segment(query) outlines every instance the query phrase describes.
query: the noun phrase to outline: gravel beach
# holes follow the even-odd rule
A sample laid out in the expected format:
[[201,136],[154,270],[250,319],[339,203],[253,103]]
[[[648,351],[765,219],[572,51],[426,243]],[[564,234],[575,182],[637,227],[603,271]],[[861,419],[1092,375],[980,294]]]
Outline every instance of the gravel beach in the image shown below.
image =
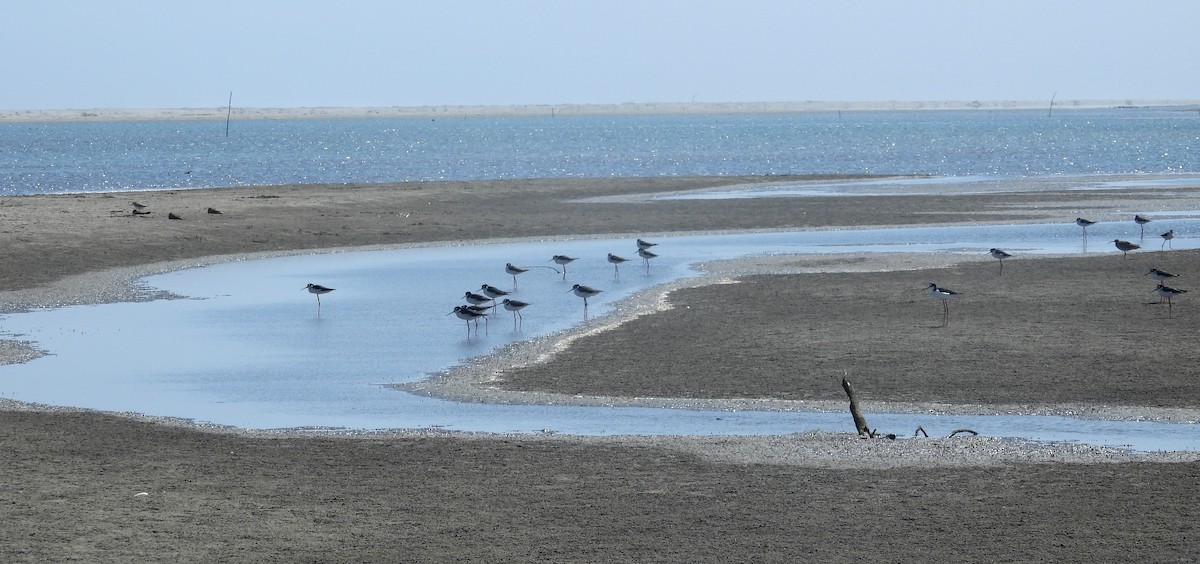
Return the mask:
[[[846,432],[763,437],[575,437],[556,435],[477,435],[418,430],[353,435],[214,429],[151,417],[27,405],[0,399],[0,519],[0,559],[7,561],[604,561],[946,561],[1185,562],[1200,559],[1200,453],[1143,453],[1075,445],[1031,445],[989,437],[911,438],[912,430],[897,430],[898,440],[856,438],[848,413]],[[989,255],[795,256],[707,265],[705,276],[640,296],[586,331],[535,341],[408,389],[474,401],[587,403],[846,410],[840,378],[853,380],[867,412],[1072,414],[1119,419],[1200,421],[1199,351],[1189,344],[1200,318],[1185,294],[1169,317],[1151,292],[1150,267],[1200,280],[1200,252],[1159,250],[1150,239],[1126,260],[1110,245],[1097,243],[1085,254],[1007,260],[1001,277]],[[808,176],[497,181],[350,186],[292,186],[0,198],[0,225],[9,243],[0,249],[4,310],[131,299],[135,294],[125,283],[135,276],[241,257],[466,240],[611,234],[640,236],[682,232],[995,222],[1131,221],[1134,213],[1200,209],[1200,187],[929,196],[818,197],[722,200],[647,200],[641,196],[669,191],[819,180]],[[941,305],[920,291],[929,282],[970,291],[954,303],[949,324],[941,328]],[[24,362],[30,349],[0,341],[0,360]],[[132,215],[132,200],[148,205],[149,215]],[[470,213],[487,199],[488,214]]]

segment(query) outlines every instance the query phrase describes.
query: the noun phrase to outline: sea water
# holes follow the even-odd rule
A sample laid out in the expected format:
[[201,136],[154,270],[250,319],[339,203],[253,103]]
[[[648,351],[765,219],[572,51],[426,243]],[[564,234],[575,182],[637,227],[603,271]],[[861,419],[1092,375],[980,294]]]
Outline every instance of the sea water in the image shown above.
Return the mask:
[[881,111],[772,114],[584,116],[247,120],[233,122],[227,138],[224,120],[199,121],[0,123],[0,194],[128,191],[289,184],[333,184],[443,180],[824,174],[890,174],[953,177],[1009,177],[1200,173],[1200,112],[1161,108],[1117,108],[1055,111]]
[[[837,231],[662,238],[661,256],[645,270],[628,241],[588,240],[410,249],[371,254],[339,253],[224,264],[148,278],[142,282],[188,299],[73,307],[5,316],[6,337],[31,341],[51,354],[26,364],[0,368],[0,394],[18,400],[171,416],[244,427],[418,428],[595,434],[759,434],[845,428],[844,415],[572,406],[466,404],[408,394],[390,388],[493,352],[499,346],[588,322],[634,292],[692,274],[693,263],[754,254],[785,252],[983,252],[992,245],[1023,253],[1080,251],[1077,227],[1063,224]],[[236,121],[228,138],[216,122],[120,122],[0,124],[0,194],[28,194],[271,185],[519,178],[857,173],[919,175],[925,178],[792,185],[735,197],[795,197],[810,194],[958,193],[1052,189],[1115,189],[1196,182],[1200,121],[1196,112],[1126,108],[1109,110],[957,112],[858,112],[764,115],[704,115]],[[1200,450],[1194,426],[1053,418],[924,418],[878,415],[871,420],[929,429],[971,427],[989,434],[1161,449]],[[533,302],[519,330],[499,311],[479,334],[449,313],[464,292],[485,283],[511,289],[517,299]],[[568,277],[540,267],[512,282],[502,271],[504,261],[549,267],[551,254],[580,255]],[[1174,248],[1193,247],[1194,218],[1177,212],[1154,218],[1181,231]],[[576,281],[604,289],[586,311],[568,288]],[[308,281],[336,287],[317,313],[315,297],[301,289]],[[1130,226],[1094,226],[1093,238],[1133,238]],[[619,276],[603,258],[608,251],[631,256]],[[730,197],[714,192],[660,197]]]

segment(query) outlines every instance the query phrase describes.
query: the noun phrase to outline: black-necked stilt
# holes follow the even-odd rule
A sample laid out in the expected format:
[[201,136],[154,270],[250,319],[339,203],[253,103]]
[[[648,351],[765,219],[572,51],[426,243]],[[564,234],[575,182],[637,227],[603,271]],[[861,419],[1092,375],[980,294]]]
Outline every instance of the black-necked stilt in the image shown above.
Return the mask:
[[1158,293],[1161,297],[1165,297],[1167,300],[1169,317],[1171,317],[1172,309],[1172,298],[1187,292],[1183,290],[1171,288],[1159,283],[1154,291]]
[[1134,222],[1138,224],[1140,228],[1140,233],[1139,238],[1144,238],[1144,225],[1152,221],[1151,219],[1144,217],[1140,215],[1135,215]]
[[505,270],[506,274],[512,275],[514,283],[514,287],[517,285],[516,276],[523,273],[529,270],[515,265],[511,263],[506,263]]
[[505,310],[513,312],[514,316],[514,330],[517,330],[517,320],[520,319],[523,326],[523,317],[520,310],[530,305],[528,302],[506,298],[501,302]]
[[607,261],[614,265],[614,270],[615,276],[619,278],[619,264],[623,263],[628,261],[629,259],[610,253],[607,253]]
[[989,250],[989,254],[1000,262],[1000,275],[1003,271],[1003,260],[1007,258],[1011,258],[1013,256],[1011,254],[996,248],[992,248]]
[[567,275],[567,265],[572,262],[578,259],[564,255],[554,255],[550,260],[564,267],[562,273],[564,281]]
[[649,272],[649,260],[658,257],[658,255],[643,248],[638,248],[637,253],[640,257],[644,259],[645,264],[647,273]]
[[960,293],[949,289],[938,287],[935,283],[931,283],[925,288],[931,296],[942,301],[944,307],[943,326],[948,326],[948,300],[956,297],[960,295]]
[[645,250],[657,245],[657,243],[650,242],[639,238],[636,241],[637,248],[641,250]]
[[503,298],[511,293],[493,286],[490,284],[485,284],[479,287],[480,292],[492,299]]
[[493,300],[493,309],[495,306],[495,300],[502,297],[510,294],[510,292],[502,290],[496,287],[484,283],[481,287],[481,292],[485,295]]
[[321,304],[320,295],[332,292],[335,289],[312,283],[308,283],[304,289],[311,293],[316,295],[317,302],[318,306],[317,310],[320,315]]
[[569,291],[573,292],[576,296],[583,298],[586,312],[588,305],[588,298],[593,297],[602,292],[602,291],[584,285],[574,284]]
[[1117,239],[1112,241],[1118,250],[1123,251],[1123,259],[1127,258],[1127,252],[1141,248],[1140,245],[1127,241]]
[[[1152,268],[1146,275],[1150,276],[1152,279],[1160,281],[1166,280],[1171,278],[1178,277],[1178,275],[1174,274],[1154,268]],[[1160,304],[1163,298],[1160,296]]]
[[471,322],[474,321],[476,325],[476,335],[478,331],[478,321],[481,317],[485,322],[485,333],[486,331],[487,315],[483,312],[474,310],[467,306],[456,306],[448,315],[453,314],[460,319],[466,322],[467,339],[470,339],[471,329]]
[[1087,228],[1090,226],[1095,224],[1096,222],[1092,221],[1082,218],[1076,218],[1075,223],[1080,226],[1083,230],[1083,237],[1086,242],[1087,236]]
[[470,304],[475,305],[481,305],[490,301],[493,301],[489,297],[471,292],[467,290],[464,295],[465,300]]
[[1163,239],[1163,247],[1166,247],[1171,241],[1174,237],[1176,232],[1172,229],[1160,235]]
[[1180,276],[1179,275],[1170,273],[1156,268],[1153,268],[1146,274],[1156,280],[1160,281]]

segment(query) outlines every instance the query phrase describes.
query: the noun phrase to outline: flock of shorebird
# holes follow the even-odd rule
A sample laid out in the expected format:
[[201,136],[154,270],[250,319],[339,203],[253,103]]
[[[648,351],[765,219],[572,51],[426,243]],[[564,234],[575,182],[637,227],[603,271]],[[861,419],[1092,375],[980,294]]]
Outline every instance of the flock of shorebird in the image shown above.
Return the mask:
[[[514,314],[514,330],[519,330],[523,324],[522,310],[532,304],[508,297],[511,292],[484,283],[477,291],[465,291],[464,298],[467,304],[455,306],[448,315],[453,315],[466,322],[468,340],[471,335],[472,323],[477,336],[479,320],[484,320],[486,333],[488,318],[499,306]],[[1187,291],[1166,286],[1163,281],[1179,276],[1153,267],[1147,274],[1159,283],[1154,290],[1168,305],[1168,318],[1172,313],[1173,299]],[[565,255],[554,255],[549,261],[561,266],[562,270],[547,266],[521,267],[508,262],[505,266],[505,273],[513,276],[513,289],[517,287],[517,276],[535,268],[547,268],[559,272],[566,281],[568,265],[578,259]],[[949,319],[949,301],[962,294],[931,282],[925,289],[930,296],[943,302],[943,326],[947,326]],[[589,300],[603,291],[581,284],[574,284],[568,291],[583,299],[585,316]],[[649,273],[650,260],[659,256],[649,249],[657,244],[641,239],[636,239],[637,255],[642,258]],[[1141,245],[1116,238],[1112,242],[1125,260],[1129,251],[1140,249]],[[321,285],[309,283],[305,289],[317,296],[317,311],[320,316],[320,296],[335,290]],[[621,264],[631,260],[608,252],[607,261],[613,265],[615,277],[619,278]],[[1004,260],[1011,258],[1012,254],[997,248],[991,248],[988,253],[999,261],[1002,276]],[[1097,222],[1078,217],[1074,222],[1081,227],[1086,246],[1087,228]],[[1164,251],[1175,236],[1175,230],[1171,229],[1161,235]],[[1152,220],[1136,214],[1134,220],[1144,236],[1144,226]]]
[[[1146,275],[1157,281],[1157,287],[1152,291],[1160,295],[1160,302],[1165,298],[1168,305],[1168,318],[1172,315],[1173,298],[1183,294],[1188,291],[1167,286],[1162,282],[1179,276],[1156,268],[1152,268]],[[925,289],[931,296],[942,301],[943,307],[943,326],[947,326],[949,317],[949,301],[961,295],[959,292],[938,286],[934,283],[930,283]],[[1112,241],[1117,250],[1121,251],[1123,260],[1127,259],[1128,252],[1140,249],[1141,245],[1123,239],[1116,239]],[[1000,274],[1003,274],[1003,261],[1014,256],[1002,249],[991,248],[988,253],[1000,262]],[[1098,222],[1076,217],[1075,223],[1083,229],[1084,244],[1086,250],[1087,228]],[[1175,235],[1175,230],[1171,229],[1159,235],[1163,239],[1162,250],[1167,249]],[[1144,237],[1145,224],[1152,222],[1149,218],[1135,214],[1134,221],[1139,227],[1140,234]]]
[[[479,320],[484,320],[485,334],[488,329],[488,317],[501,307],[513,314],[514,330],[519,330],[523,324],[521,310],[533,304],[508,297],[512,292],[485,283],[476,291],[467,290],[464,294],[465,304],[456,306],[447,315],[454,315],[465,322],[467,327],[467,338],[470,339],[472,324],[477,336]],[[563,280],[567,279],[567,266],[578,258],[565,255],[554,255],[549,261],[561,266],[562,270],[548,266],[532,266],[528,268],[506,263],[504,271],[513,277],[513,289],[517,288],[517,276],[526,272],[533,268],[546,268],[562,274]],[[574,284],[568,291],[583,299],[585,316],[587,316],[588,300],[603,291],[581,284]],[[638,238],[636,242],[638,256],[643,259],[647,273],[649,272],[649,261],[659,255],[649,250],[658,244]],[[304,289],[316,295],[318,317],[320,314],[320,296],[335,290],[318,284],[309,283]],[[614,275],[619,278],[619,265],[630,260],[608,252],[607,259],[614,267]]]

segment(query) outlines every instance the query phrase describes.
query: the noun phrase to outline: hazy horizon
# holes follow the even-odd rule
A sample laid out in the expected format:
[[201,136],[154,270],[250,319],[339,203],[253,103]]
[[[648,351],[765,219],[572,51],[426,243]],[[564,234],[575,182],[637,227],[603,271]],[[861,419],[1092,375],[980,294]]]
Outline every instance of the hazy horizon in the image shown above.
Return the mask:
[[9,55],[2,64],[8,87],[0,90],[0,110],[203,108],[224,107],[233,91],[235,108],[490,106],[803,102],[810,101],[863,102],[1113,100],[1200,100],[1200,78],[1183,59],[1200,49],[1200,38],[1191,28],[1200,16],[1200,3],[1172,0],[1143,4],[1106,0],[956,2],[948,0],[921,0],[900,4],[878,0],[834,4],[777,0],[669,2],[515,0],[504,4],[474,0],[452,4],[367,0],[336,6],[314,0],[217,1],[193,2],[49,0],[5,6],[10,26],[0,41]]

